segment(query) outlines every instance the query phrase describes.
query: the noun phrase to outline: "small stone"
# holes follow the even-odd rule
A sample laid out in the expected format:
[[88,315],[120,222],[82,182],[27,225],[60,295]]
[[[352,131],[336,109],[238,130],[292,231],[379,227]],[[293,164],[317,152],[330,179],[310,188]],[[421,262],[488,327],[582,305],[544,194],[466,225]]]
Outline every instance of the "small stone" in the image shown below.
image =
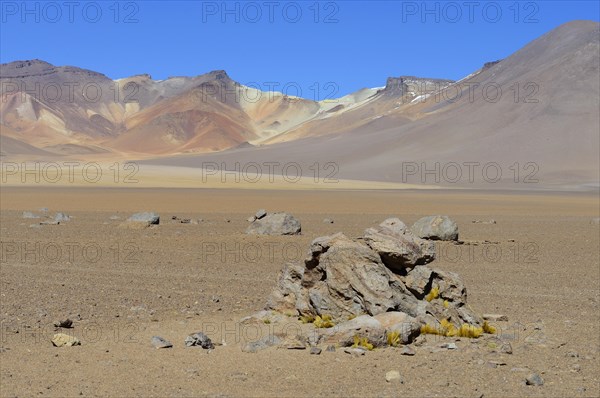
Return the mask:
[[251,223],[252,222],[254,222],[256,218],[255,216],[252,216],[248,218],[247,221]]
[[195,346],[199,346],[205,349],[214,349],[214,345],[208,336],[201,332],[197,332],[189,336],[187,336],[184,342],[187,347]]
[[578,358],[579,356],[579,354],[578,353],[573,351],[568,351],[570,352],[567,352],[566,356],[569,357],[574,358]]
[[73,327],[73,323],[72,320],[71,320],[67,318],[67,319],[60,321],[55,322],[54,325],[55,327],[66,328],[71,328]]
[[412,345],[404,345],[400,353],[401,355],[414,356],[416,353],[416,351]]
[[310,352],[311,355],[320,355],[322,351],[322,349],[318,347],[311,347]]
[[502,321],[508,321],[508,317],[506,315],[498,314],[483,314],[483,319],[487,321],[497,322]]
[[59,333],[54,335],[51,341],[52,341],[53,345],[57,347],[70,346],[76,346],[81,345],[81,344],[80,340],[73,336],[70,336],[66,334],[63,333]]
[[261,219],[267,215],[267,213],[265,209],[259,209],[255,214],[255,219]]
[[329,224],[333,224],[334,222],[333,220],[329,218],[325,218],[324,220],[323,218],[323,223]]
[[326,349],[327,352],[334,352],[336,351],[336,347],[333,345],[328,345]]
[[487,362],[488,367],[495,368],[496,368],[499,366],[506,366],[506,362],[494,360],[491,360]]
[[361,348],[356,348],[348,347],[344,349],[344,351],[345,353],[350,354],[355,357],[365,355],[366,352],[367,351]]
[[540,375],[536,373],[532,373],[534,374],[530,374],[526,379],[526,385],[540,386],[544,384],[544,381]]
[[159,336],[153,336],[151,340],[151,344],[156,348],[158,349],[165,348],[169,348],[174,347],[172,343]]
[[386,382],[396,382],[403,383],[400,373],[397,371],[388,371],[385,375]]
[[57,223],[67,222],[71,220],[71,217],[65,213],[59,212],[60,213],[56,213],[54,217],[54,221],[59,222]]
[[508,354],[512,354],[513,352],[512,345],[508,342],[504,342],[501,347],[500,350],[501,353]]
[[580,372],[581,370],[581,365],[576,363],[576,364],[571,365],[570,369],[572,373],[573,372]]
[[449,350],[453,350],[457,349],[457,345],[454,343],[443,343],[441,347]]

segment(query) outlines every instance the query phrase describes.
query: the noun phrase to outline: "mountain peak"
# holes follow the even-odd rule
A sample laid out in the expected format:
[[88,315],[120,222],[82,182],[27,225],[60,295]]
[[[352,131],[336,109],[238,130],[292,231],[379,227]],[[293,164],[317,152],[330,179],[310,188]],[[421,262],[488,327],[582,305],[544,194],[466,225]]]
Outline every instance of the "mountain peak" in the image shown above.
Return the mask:
[[0,77],[21,77],[40,74],[50,71],[55,68],[55,66],[45,61],[37,59],[31,60],[20,60],[2,64],[0,64]]

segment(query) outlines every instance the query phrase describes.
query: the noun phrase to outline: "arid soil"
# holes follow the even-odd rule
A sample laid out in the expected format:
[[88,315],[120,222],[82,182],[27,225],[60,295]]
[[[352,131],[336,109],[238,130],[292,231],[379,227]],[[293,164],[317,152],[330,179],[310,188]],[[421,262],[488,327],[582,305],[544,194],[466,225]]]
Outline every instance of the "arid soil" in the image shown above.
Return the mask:
[[[375,396],[600,396],[600,312],[600,230],[591,220],[600,214],[597,194],[481,192],[477,191],[301,191],[99,188],[3,187],[0,193],[0,238],[2,243],[0,275],[0,397],[33,396],[207,396],[304,397],[321,396],[360,397]],[[308,350],[267,349],[253,354],[241,352],[241,343],[256,338],[258,331],[237,322],[243,317],[262,309],[284,262],[302,260],[312,238],[340,231],[353,237],[393,215],[410,225],[422,215],[447,214],[459,224],[460,239],[469,244],[438,243],[438,258],[431,266],[459,273],[467,287],[470,306],[477,312],[506,314],[508,322],[497,322],[498,335],[472,339],[428,336],[414,356],[403,356],[397,348],[377,349],[357,358],[338,350],[311,356]],[[302,221],[301,236],[271,237],[245,235],[246,219],[260,208],[291,213]],[[159,211],[162,220],[158,227],[136,230],[119,228],[119,224],[136,211]],[[80,339],[82,346],[53,348],[54,321],[71,318],[75,328],[61,330]],[[44,206],[50,215],[61,210],[74,218],[65,224],[30,227],[41,219],[23,219],[23,210],[40,214]],[[218,344],[213,351],[184,347],[185,336],[203,330]],[[173,342],[174,348],[157,350],[149,342],[155,334]],[[545,380],[543,386],[527,386],[524,378],[536,372]],[[386,382],[385,373],[398,370],[404,382]],[[513,354],[500,353],[499,344],[511,343]],[[172,216],[202,221],[196,224],[171,221]],[[458,349],[448,350],[440,345],[454,341]],[[334,219],[333,224],[323,222],[324,217]],[[496,223],[472,223],[494,219]],[[260,333],[269,331],[265,324]]]

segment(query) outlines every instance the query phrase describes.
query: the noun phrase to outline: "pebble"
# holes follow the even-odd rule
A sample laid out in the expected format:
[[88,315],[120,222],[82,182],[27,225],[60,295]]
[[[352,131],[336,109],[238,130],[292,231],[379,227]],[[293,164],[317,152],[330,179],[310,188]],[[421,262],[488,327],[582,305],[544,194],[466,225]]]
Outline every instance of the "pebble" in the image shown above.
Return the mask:
[[534,374],[530,374],[526,379],[526,385],[540,386],[544,384],[544,381],[540,375],[536,373],[532,373]]
[[328,347],[327,345],[326,351],[329,352],[334,352],[336,351],[336,347],[333,345],[329,345]]
[[344,351],[345,353],[350,354],[355,357],[365,355],[366,352],[367,351],[361,348],[357,348],[347,347],[349,348],[345,348]]
[[67,318],[67,319],[60,321],[55,322],[54,325],[55,327],[66,328],[71,328],[73,327],[73,323],[72,320],[71,320]]
[[400,373],[397,371],[388,371],[385,375],[386,382],[396,382],[403,383]]
[[201,332],[197,332],[189,336],[187,336],[184,342],[187,347],[196,346],[200,346],[204,349],[214,349],[214,345],[208,336]]
[[158,349],[165,348],[169,348],[174,347],[172,343],[159,336],[153,336],[151,340],[151,344],[156,348]]
[[441,347],[449,350],[453,350],[457,349],[457,345],[454,343],[444,343]]
[[311,347],[310,352],[311,355],[320,355],[322,351],[322,349],[318,347]]
[[500,349],[500,352],[503,353],[508,354],[512,354],[513,352],[512,345],[508,342],[504,342]]
[[403,347],[400,354],[402,355],[413,356],[416,354],[416,350],[411,345],[407,345]]

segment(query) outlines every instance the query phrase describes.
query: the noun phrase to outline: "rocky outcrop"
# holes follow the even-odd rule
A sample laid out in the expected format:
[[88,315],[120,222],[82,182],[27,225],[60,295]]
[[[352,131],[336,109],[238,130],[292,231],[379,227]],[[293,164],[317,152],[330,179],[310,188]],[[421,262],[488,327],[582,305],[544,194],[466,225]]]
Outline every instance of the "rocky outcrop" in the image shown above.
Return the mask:
[[420,96],[418,95],[432,94],[455,82],[452,80],[428,78],[423,78],[412,76],[401,76],[399,77],[388,77],[383,93],[388,96],[397,96],[401,97],[405,95]]
[[376,316],[391,311],[403,313],[424,323],[448,318],[458,324],[466,323],[478,325],[482,322],[479,317],[466,307],[467,294],[464,285],[456,273],[430,268],[422,263],[431,261],[435,256],[434,248],[431,243],[414,237],[398,220],[387,220],[377,228],[369,228],[360,239],[351,239],[340,233],[315,239],[310,245],[309,254],[303,264],[288,263],[284,266],[275,289],[268,299],[267,309],[306,317],[327,316],[338,322],[362,315]]

